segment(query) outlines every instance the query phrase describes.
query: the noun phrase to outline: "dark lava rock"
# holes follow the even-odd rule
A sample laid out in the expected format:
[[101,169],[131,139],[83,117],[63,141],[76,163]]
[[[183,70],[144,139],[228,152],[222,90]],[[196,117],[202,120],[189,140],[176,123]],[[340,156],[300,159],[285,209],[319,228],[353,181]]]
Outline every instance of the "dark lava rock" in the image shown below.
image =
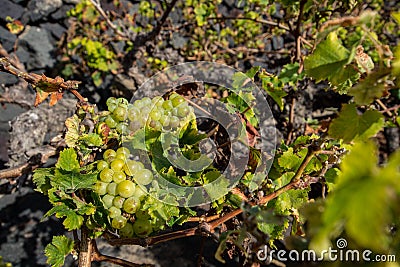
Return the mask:
[[45,18],[62,6],[62,0],[33,0],[28,3],[28,12],[31,21],[34,22],[42,19]]
[[18,116],[11,124],[11,133],[9,148],[9,156],[10,160],[8,165],[12,167],[26,162],[30,157],[33,150],[40,147],[49,141],[45,139],[51,139],[64,131],[64,121],[73,114],[76,105],[76,101],[71,99],[62,99],[54,107],[49,108],[45,103]]
[[9,16],[13,18],[14,19],[20,19],[24,11],[24,8],[8,0],[0,0],[0,8],[1,6],[0,18],[5,21],[7,16]]
[[41,69],[51,67],[53,67],[55,60],[51,53],[54,48],[50,42],[49,36],[47,31],[38,27],[31,27],[27,26],[27,27],[23,34],[21,34],[20,39],[19,46],[17,50],[17,54],[19,57],[18,50],[23,49],[30,52],[30,57],[26,60],[19,59],[23,62],[26,62],[27,70],[36,69]]
[[59,24],[55,23],[43,23],[42,25],[41,23],[41,28],[43,28],[49,31],[56,40],[59,40],[63,34],[66,30],[66,28],[65,28]]
[[5,85],[10,85],[15,84],[18,80],[19,79],[15,76],[7,73],[1,72],[0,73],[0,84]]
[[67,14],[68,11],[74,7],[73,5],[65,5],[65,3],[62,7],[52,14],[51,13],[51,18],[55,20],[59,21],[68,17]]
[[172,46],[176,49],[180,49],[184,48],[184,47],[188,41],[188,39],[182,36],[181,36],[179,32],[174,32],[172,36],[172,38],[171,42]]
[[16,39],[16,36],[8,31],[8,30],[0,26],[0,42],[4,48],[6,50],[9,52],[12,50]]

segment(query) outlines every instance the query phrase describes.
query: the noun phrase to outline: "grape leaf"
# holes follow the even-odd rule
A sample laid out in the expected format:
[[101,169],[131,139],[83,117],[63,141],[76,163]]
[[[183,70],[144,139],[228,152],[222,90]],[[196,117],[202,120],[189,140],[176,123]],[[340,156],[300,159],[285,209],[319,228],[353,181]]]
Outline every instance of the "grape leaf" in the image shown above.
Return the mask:
[[367,247],[376,251],[387,251],[390,240],[386,227],[394,221],[394,212],[400,196],[400,186],[398,182],[400,178],[400,151],[393,155],[386,166],[382,168],[378,168],[378,154],[375,146],[371,141],[365,142],[356,143],[348,155],[343,160],[341,166],[342,171],[339,175],[337,184],[334,191],[329,194],[324,211],[322,216],[323,226],[312,241],[311,246],[315,248],[324,249],[320,244],[327,244],[329,239],[338,236],[343,229],[357,244],[363,247]]
[[63,223],[66,229],[70,231],[75,229],[79,229],[82,225],[83,221],[83,216],[82,216],[78,214],[64,203],[59,203],[59,204],[55,206],[47,212],[44,216],[44,217],[48,217],[55,214],[56,218],[61,218],[66,217],[66,218]]
[[343,106],[343,107],[338,117],[332,121],[328,132],[331,137],[341,139],[345,142],[349,142],[353,140],[364,140],[376,134],[383,127],[384,123],[384,119],[382,115],[377,111],[371,110],[367,110],[364,114],[360,115],[357,114],[356,104],[347,104]]
[[86,134],[79,137],[79,141],[83,142],[86,146],[94,146],[99,147],[103,145],[103,143],[102,139],[98,134],[94,133],[89,133],[91,134]]
[[346,81],[353,78],[354,76],[359,74],[352,68],[345,66],[351,63],[355,55],[355,49],[350,51],[342,45],[335,32],[331,32],[324,41],[318,44],[314,52],[305,58],[304,65],[306,74],[314,78],[318,82],[327,78],[331,84],[335,86],[339,86]]
[[382,80],[382,78],[390,73],[390,68],[383,68],[385,69],[378,70],[370,74],[362,81],[355,86],[349,89],[348,92],[349,95],[354,96],[354,101],[359,105],[367,105],[371,103],[374,99],[382,97],[386,89],[385,84]]
[[48,244],[45,248],[45,254],[47,258],[47,263],[53,267],[60,267],[64,265],[64,261],[66,256],[73,251],[74,246],[74,242],[70,239],[65,236],[54,236],[52,240],[52,243]]
[[34,182],[36,186],[35,190],[41,193],[46,194],[47,194],[48,190],[51,188],[50,181],[54,176],[54,168],[39,168],[35,170],[34,171],[33,178],[33,182]]
[[59,170],[56,169],[54,178],[51,181],[52,186],[63,190],[66,191],[70,190],[75,191],[79,189],[90,189],[96,183],[97,179],[97,172],[93,173],[91,173],[81,174],[79,171],[75,170],[71,172],[63,172]]
[[79,125],[80,121],[78,116],[75,113],[73,116],[66,119],[65,123],[67,130],[66,134],[65,135],[65,140],[68,147],[74,147],[76,143],[79,138]]
[[61,152],[57,163],[56,162],[56,167],[60,169],[62,169],[66,171],[71,171],[76,170],[80,168],[80,165],[77,159],[77,155],[74,149],[72,148],[68,148],[66,149],[65,149]]

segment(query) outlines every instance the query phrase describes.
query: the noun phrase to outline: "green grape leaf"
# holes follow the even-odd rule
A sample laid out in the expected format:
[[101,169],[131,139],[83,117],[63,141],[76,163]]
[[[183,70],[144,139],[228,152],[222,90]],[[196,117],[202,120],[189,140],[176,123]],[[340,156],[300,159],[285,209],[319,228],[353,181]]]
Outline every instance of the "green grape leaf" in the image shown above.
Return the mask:
[[80,121],[78,116],[75,113],[73,116],[66,119],[65,123],[67,130],[66,134],[65,135],[65,140],[68,147],[75,147],[76,143],[78,140],[80,135],[79,134],[79,125]]
[[101,137],[98,134],[94,133],[89,133],[91,134],[86,134],[79,137],[79,141],[83,143],[87,146],[101,147],[103,145],[103,141]]
[[292,64],[288,64],[284,65],[278,77],[280,80],[282,82],[291,86],[294,86],[296,82],[304,78],[304,72],[300,73],[301,74],[298,73],[299,69],[300,66],[298,62],[296,62]]
[[34,171],[33,178],[33,182],[34,182],[36,186],[35,190],[46,195],[48,191],[51,187],[50,181],[54,176],[54,168],[39,168],[35,170]]
[[346,230],[346,234],[359,245],[363,247],[367,247],[376,251],[387,251],[390,240],[386,227],[395,220],[393,211],[394,211],[399,200],[400,194],[400,186],[398,182],[400,178],[400,152],[395,153],[389,160],[388,164],[383,168],[378,167],[378,153],[377,149],[373,143],[369,141],[356,143],[348,155],[344,158],[340,167],[342,171],[339,175],[337,184],[334,190],[328,196],[324,212],[322,215],[323,226],[312,241],[311,246],[317,246],[321,243],[327,243],[326,241],[339,235],[342,230]]
[[[204,185],[203,187],[207,193],[210,197],[210,198],[215,200],[220,198],[227,194],[227,192],[229,192],[228,188],[230,185],[229,181],[221,174],[219,174],[220,176],[219,178],[211,183]],[[210,177],[206,178],[207,179],[215,179],[215,173],[213,172],[209,172]],[[208,173],[205,175],[206,177]]]
[[232,87],[235,89],[239,89],[243,86],[246,81],[251,79],[245,73],[239,72],[235,72],[237,73],[234,73],[232,78],[233,80]]
[[91,215],[95,213],[96,211],[96,207],[91,203],[89,203],[79,202],[79,205],[78,202],[79,201],[76,201],[77,207],[78,208],[77,213],[81,215]]
[[296,153],[294,153],[294,151],[293,147],[289,147],[287,151],[283,152],[282,156],[278,159],[279,166],[287,170],[297,170],[307,153],[307,149],[303,149]]
[[72,148],[69,148],[65,149],[61,152],[57,163],[56,162],[56,167],[60,169],[62,169],[66,171],[71,171],[76,170],[80,168],[80,165],[78,161],[76,151]]
[[342,45],[335,32],[331,32],[324,41],[318,44],[314,52],[305,58],[304,65],[306,74],[314,78],[318,82],[327,78],[332,85],[338,86],[351,78],[358,73],[351,67],[346,67],[353,59],[355,55],[355,48],[351,52]]
[[359,105],[368,105],[377,98],[381,98],[386,90],[385,84],[382,80],[382,78],[390,73],[390,68],[386,68],[377,71],[370,74],[362,81],[355,86],[349,89],[348,92],[349,95],[354,96],[354,101]]
[[65,236],[54,236],[52,240],[52,243],[48,244],[45,248],[45,254],[47,258],[47,264],[51,265],[53,267],[59,267],[64,266],[64,261],[66,256],[72,252],[74,248],[74,241]]
[[44,217],[48,217],[55,214],[56,218],[61,218],[66,217],[64,221],[63,220],[63,224],[67,230],[71,231],[72,230],[78,229],[82,226],[83,220],[83,216],[82,216],[78,214],[64,203],[59,203],[59,204],[55,206],[47,212],[44,216]]
[[283,100],[286,95],[287,97],[287,93],[282,89],[276,89],[269,87],[264,87],[264,88],[269,96],[277,103],[281,111],[283,111],[284,105],[284,104]]
[[56,169],[54,177],[51,181],[51,184],[53,187],[61,189],[65,191],[75,191],[79,189],[91,189],[93,185],[97,182],[97,172],[91,173],[82,174],[77,170],[70,172],[64,172]]
[[349,142],[353,140],[364,140],[374,135],[381,130],[384,125],[384,119],[382,114],[377,111],[371,110],[367,110],[364,114],[360,115],[357,114],[356,104],[347,104],[343,106],[343,107],[337,118],[333,120],[329,128],[328,132],[331,137],[339,139],[343,139],[344,142]]

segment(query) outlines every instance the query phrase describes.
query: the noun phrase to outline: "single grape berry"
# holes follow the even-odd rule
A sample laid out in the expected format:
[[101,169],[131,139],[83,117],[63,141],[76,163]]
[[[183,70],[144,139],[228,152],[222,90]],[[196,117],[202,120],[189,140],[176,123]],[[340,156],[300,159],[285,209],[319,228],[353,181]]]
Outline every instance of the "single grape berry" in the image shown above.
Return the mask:
[[136,211],[140,206],[140,199],[135,196],[127,198],[123,204],[122,209],[126,212],[132,214],[136,212]]
[[97,193],[97,194],[101,196],[102,195],[106,194],[107,190],[107,185],[109,184],[105,182],[97,181],[93,188],[93,191]]
[[123,107],[119,106],[116,108],[115,109],[112,114],[114,119],[118,122],[121,122],[127,119],[127,109]]
[[115,217],[114,217],[111,224],[113,228],[117,229],[121,229],[125,226],[127,222],[127,218],[124,217],[120,215]]
[[136,235],[140,237],[145,237],[152,233],[152,227],[150,223],[150,222],[151,221],[138,219],[138,220],[135,221],[133,225],[133,230]]
[[128,180],[126,180],[121,182],[117,185],[116,192],[116,193],[125,198],[129,198],[129,197],[133,196],[135,189],[135,185],[132,181]]
[[110,183],[112,181],[113,177],[114,171],[110,170],[112,169],[106,168],[102,170],[99,175],[101,181],[108,183]]
[[126,180],[126,176],[124,172],[120,171],[115,171],[117,172],[114,172],[113,178],[113,182],[117,183],[117,184],[125,180]]
[[122,209],[125,199],[126,198],[124,198],[120,196],[116,196],[115,198],[114,196],[113,203],[112,201],[113,206],[118,207],[116,208]]
[[123,160],[119,159],[115,159],[111,162],[110,167],[113,171],[121,171],[123,167],[125,164],[125,162]]
[[108,115],[105,120],[105,122],[109,128],[113,129],[116,128],[116,127],[118,123],[119,122],[115,121],[113,117],[109,115]]
[[153,175],[151,171],[147,169],[143,169],[139,171],[134,175],[134,177],[135,181],[139,184],[143,185],[147,185],[150,184],[153,179]]
[[115,151],[111,149],[107,149],[103,154],[104,161],[105,159],[108,162],[112,162],[110,161],[114,160],[115,156],[116,156],[116,152]]
[[114,110],[118,105],[117,103],[117,99],[113,97],[111,97],[107,99],[106,104],[108,108],[109,111],[111,112],[115,111]]
[[109,213],[109,216],[110,218],[114,218],[118,216],[121,216],[121,209],[120,209],[116,207],[112,206],[108,209]]
[[132,238],[134,233],[133,229],[133,225],[131,223],[127,222],[125,226],[119,230],[119,233],[121,237],[126,238]]
[[107,189],[107,193],[114,196],[118,194],[117,191],[117,184],[114,182],[112,182],[108,184]]
[[102,197],[102,201],[105,207],[109,209],[110,208],[114,205],[113,204],[114,196],[107,194]]
[[100,171],[104,170],[102,169],[108,168],[108,163],[104,160],[99,160],[97,163],[97,169]]

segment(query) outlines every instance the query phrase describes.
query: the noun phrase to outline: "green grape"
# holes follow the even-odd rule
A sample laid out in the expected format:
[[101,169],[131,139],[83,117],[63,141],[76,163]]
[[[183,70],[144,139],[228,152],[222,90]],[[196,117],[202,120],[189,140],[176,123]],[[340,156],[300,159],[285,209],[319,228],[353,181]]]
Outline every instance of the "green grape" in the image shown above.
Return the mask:
[[143,188],[143,190],[141,186],[136,186],[135,188],[134,197],[135,197],[141,200],[144,199],[144,198],[147,194],[147,190],[144,186]]
[[116,157],[116,153],[115,151],[111,149],[107,149],[103,154],[104,161],[105,159],[107,162],[111,162]]
[[161,96],[157,96],[152,99],[152,103],[155,104],[156,107],[161,107],[164,101],[164,100]]
[[117,153],[115,157],[115,159],[119,159],[124,161],[125,164],[126,160],[127,162],[128,156],[124,155],[126,154]]
[[107,183],[111,182],[113,178],[114,171],[110,170],[112,169],[106,168],[101,171],[99,177],[100,175],[100,180]]
[[151,99],[149,97],[145,97],[141,99],[141,100],[143,104],[143,106],[147,106],[151,105]]
[[104,205],[107,209],[111,208],[113,205],[114,196],[109,194],[107,194],[102,197],[102,201]]
[[112,112],[113,112],[113,111],[118,105],[117,103],[117,99],[115,97],[111,97],[107,99],[106,104],[108,108],[109,111]]
[[132,238],[134,233],[133,229],[133,225],[131,223],[127,222],[125,226],[119,230],[119,233],[121,237],[126,238]]
[[113,182],[117,183],[117,184],[125,180],[126,180],[126,176],[124,172],[120,171],[115,171],[117,172],[114,172],[113,178]]
[[161,130],[162,128],[162,124],[158,121],[154,121],[152,120],[149,125],[153,128],[157,130]]
[[150,215],[144,210],[138,210],[135,214],[135,216],[137,219],[138,220],[150,220]]
[[162,105],[163,108],[167,111],[169,111],[173,109],[173,105],[171,100],[165,100]]
[[112,201],[113,206],[118,207],[116,208],[122,209],[125,199],[125,198],[119,196],[115,196],[117,197],[114,197],[113,202]]
[[105,120],[105,122],[108,126],[108,127],[112,129],[115,128],[116,128],[116,127],[118,123],[119,122],[115,121],[113,117],[109,115],[108,115]]
[[101,195],[105,195],[107,192],[107,187],[108,183],[99,181],[97,181],[93,188],[93,191],[97,193],[97,194],[101,196]]
[[127,222],[127,218],[126,218],[121,215],[114,217],[112,221],[111,226],[116,229],[121,229],[125,226]]
[[112,218],[114,218],[118,216],[121,216],[121,209],[118,208],[114,206],[110,206],[112,207],[108,208],[109,213],[109,217]]
[[97,163],[97,169],[100,171],[104,170],[102,169],[108,168],[108,163],[104,160],[99,160]]
[[113,171],[121,171],[123,167],[125,164],[125,162],[123,160],[119,159],[115,159],[111,162],[110,167]]
[[113,115],[112,113],[114,119],[118,122],[122,122],[122,121],[126,120],[127,116],[127,111],[126,107],[119,106],[113,111]]
[[158,121],[162,115],[162,113],[157,108],[153,108],[150,113],[150,115],[149,113],[151,119],[155,121]]
[[170,121],[170,117],[168,115],[164,115],[162,116],[161,116],[159,121],[162,125],[164,127],[169,125]]
[[130,154],[130,150],[128,148],[124,147],[119,147],[116,152],[118,154],[116,155],[121,155],[121,154],[125,156],[127,158],[128,158]]
[[117,195],[117,186],[118,184],[114,182],[112,182],[108,184],[107,189],[107,193],[114,196]]
[[135,213],[135,212],[140,206],[140,199],[135,196],[127,198],[123,204],[122,209],[126,212],[131,214]]
[[128,198],[132,196],[133,196],[135,189],[135,185],[132,181],[128,180],[126,180],[121,182],[117,185],[116,192],[116,193],[123,197]]
[[177,115],[182,118],[187,116],[188,115],[190,110],[187,104],[185,105],[186,104],[182,104],[182,105],[178,107]]
[[147,169],[143,169],[139,171],[134,175],[134,177],[135,181],[139,184],[143,185],[147,185],[150,184],[153,179],[153,175],[151,171]]
[[127,160],[124,166],[123,165],[123,169],[128,176],[132,176],[138,171],[144,168],[143,164],[140,162],[139,162],[132,160]]
[[170,121],[170,126],[171,128],[175,128],[179,126],[180,122],[178,117],[174,116],[171,116]]
[[[170,99],[174,107],[176,107],[185,102],[185,99],[179,95],[178,94],[174,94],[172,95],[171,95]],[[172,97],[175,96],[177,97]]]
[[118,123],[116,127],[116,131],[120,134],[125,134],[125,135],[129,133],[129,128],[127,123],[123,122],[119,123]]
[[133,230],[136,235],[140,237],[145,237],[152,233],[152,227],[149,221],[148,220],[144,220],[138,219],[140,220],[136,220],[133,225]]
[[117,105],[123,107],[127,108],[129,104],[128,100],[124,98],[118,98],[117,101]]
[[131,107],[133,108],[128,109],[128,114],[127,116],[130,121],[136,121],[140,114],[140,111],[135,107]]

